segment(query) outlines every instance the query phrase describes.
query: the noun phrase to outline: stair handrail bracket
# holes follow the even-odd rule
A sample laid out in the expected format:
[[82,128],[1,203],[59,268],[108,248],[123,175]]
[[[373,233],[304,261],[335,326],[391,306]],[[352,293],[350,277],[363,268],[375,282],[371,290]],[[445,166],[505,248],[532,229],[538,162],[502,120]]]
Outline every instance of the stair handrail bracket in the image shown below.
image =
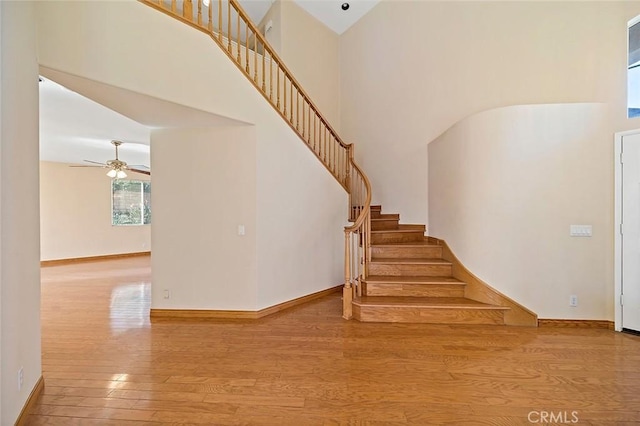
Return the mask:
[[345,144],[286,66],[282,60],[248,16],[237,0],[138,0],[141,2],[209,35],[279,114],[349,194],[349,220],[354,224],[345,228],[345,273],[343,318],[351,319],[351,302],[355,294],[361,295],[361,283],[366,274],[366,269],[370,256],[370,216],[371,186],[367,177],[354,161],[352,144]]

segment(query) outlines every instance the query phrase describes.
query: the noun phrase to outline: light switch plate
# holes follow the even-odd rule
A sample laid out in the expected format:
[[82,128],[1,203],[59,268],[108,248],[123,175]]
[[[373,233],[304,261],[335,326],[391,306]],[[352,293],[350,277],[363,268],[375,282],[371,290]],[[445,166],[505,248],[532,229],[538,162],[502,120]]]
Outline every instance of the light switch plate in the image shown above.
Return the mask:
[[592,235],[592,225],[570,225],[570,236],[575,237],[591,237]]

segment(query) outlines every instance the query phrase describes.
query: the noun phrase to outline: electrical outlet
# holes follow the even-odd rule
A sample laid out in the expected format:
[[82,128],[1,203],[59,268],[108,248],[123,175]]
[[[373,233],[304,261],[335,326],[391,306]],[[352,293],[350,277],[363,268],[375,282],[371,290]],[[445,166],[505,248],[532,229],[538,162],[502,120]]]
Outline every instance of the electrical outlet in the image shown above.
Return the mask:
[[18,391],[20,392],[23,386],[24,382],[24,372],[23,367],[21,367],[18,372]]
[[170,297],[170,291],[167,289],[165,289],[164,292],[164,299],[169,299]]
[[577,307],[578,305],[578,299],[577,295],[572,295],[570,296],[569,305],[572,307]]

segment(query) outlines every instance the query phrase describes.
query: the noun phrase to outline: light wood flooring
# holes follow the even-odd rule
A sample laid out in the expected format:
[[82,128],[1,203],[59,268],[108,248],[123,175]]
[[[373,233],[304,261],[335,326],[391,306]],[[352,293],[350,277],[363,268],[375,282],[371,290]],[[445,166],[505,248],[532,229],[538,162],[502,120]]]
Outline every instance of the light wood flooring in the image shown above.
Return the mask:
[[42,338],[45,391],[26,422],[31,425],[149,425],[153,424],[260,425],[425,425],[448,424],[524,425],[539,422],[541,413],[571,421],[574,414],[582,425],[640,424],[640,338],[601,329],[521,328],[474,325],[381,324],[342,320],[340,295],[333,295],[260,320],[231,320],[168,322],[149,322],[150,286],[150,261],[146,257],[42,268]]

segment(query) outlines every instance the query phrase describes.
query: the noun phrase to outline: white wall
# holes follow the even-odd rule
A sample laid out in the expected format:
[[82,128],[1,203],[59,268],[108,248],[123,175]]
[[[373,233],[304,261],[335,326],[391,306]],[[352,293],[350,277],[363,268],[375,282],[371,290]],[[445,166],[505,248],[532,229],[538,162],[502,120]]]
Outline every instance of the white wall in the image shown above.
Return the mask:
[[[153,130],[152,134],[153,204],[154,211],[152,232],[154,245],[152,256],[152,269],[153,279],[152,308],[238,310],[256,310],[256,136],[254,126],[210,128]],[[245,225],[245,236],[238,235],[238,225]],[[170,290],[170,299],[164,299],[164,290]]]
[[[158,284],[154,275],[153,308],[181,308],[189,306],[205,309],[257,309],[334,286],[341,281],[342,263],[333,260],[342,256],[342,228],[347,213],[346,196],[342,188],[274,110],[213,41],[205,35],[138,2],[38,2],[39,59],[42,66],[98,81],[255,125],[256,190],[253,195],[256,206],[256,259],[255,298],[242,297],[242,304],[232,297],[227,301],[209,300],[205,297],[218,291],[211,288],[211,270],[201,264],[199,280],[188,274],[188,284],[182,291],[191,293],[190,297],[158,300]],[[153,258],[164,251],[158,229],[157,195],[167,183],[158,173],[159,161],[152,140],[152,167],[154,171],[154,224],[152,230]],[[214,232],[225,239],[217,242],[222,246],[238,247],[236,233],[228,233],[232,218]],[[185,273],[192,264],[186,256],[173,249],[173,268]],[[232,176],[231,164],[223,163],[216,177]],[[210,252],[197,255],[202,262],[211,262]],[[319,263],[311,270],[308,259],[313,259]],[[246,276],[238,282],[243,286],[251,279]],[[204,183],[215,189],[216,180]],[[195,161],[198,151],[192,153],[189,161]],[[178,275],[169,285],[178,286]],[[245,241],[252,237],[248,226]],[[318,208],[324,209],[321,215],[314,212]],[[158,260],[152,260],[155,270]],[[223,285],[238,285],[235,281]],[[275,261],[262,261],[270,257]]]
[[[429,145],[429,178],[430,234],[447,240],[453,250],[474,273],[497,289],[533,310],[542,318],[583,319],[613,319],[613,265],[611,257],[613,250],[613,186],[601,184],[612,180],[613,162],[601,160],[611,156],[612,140],[606,129],[607,112],[604,104],[567,104],[506,107],[477,114],[459,122]],[[569,237],[570,224],[593,225],[593,238]],[[578,295],[579,307],[569,307],[569,295]]]
[[[258,144],[258,254],[258,278],[283,283],[278,289],[259,285],[259,309],[327,288],[328,283],[335,287],[343,281],[344,248],[342,228],[345,223],[348,199],[346,193],[338,187],[332,177],[322,169],[312,166],[319,163],[302,144],[291,144],[279,139],[273,133],[271,144]],[[276,0],[262,22],[273,20],[272,38],[276,43],[275,47],[287,66],[333,128],[339,132],[340,125],[339,66],[339,36],[292,1]]]
[[258,309],[273,305],[341,284],[344,280],[344,228],[348,212],[348,199],[346,193],[306,147],[291,140],[277,138],[275,132],[268,138],[270,143],[259,143],[257,149],[257,221]]
[[[135,226],[111,226],[111,181],[103,168],[71,168],[68,164],[49,162],[40,162],[40,213],[41,235],[41,260],[66,259],[105,255],[151,251],[151,225]],[[149,180],[149,176],[129,172],[127,179],[138,180]]]
[[[372,181],[374,201],[382,203],[385,210],[400,212],[404,221],[427,223],[427,144],[452,125],[468,115],[495,107],[522,104],[574,102],[606,102],[611,112],[610,133],[640,126],[626,120],[626,86],[627,22],[640,13],[640,2],[506,2],[382,1],[340,38],[341,128],[345,139],[356,144],[356,154]],[[601,161],[612,160],[610,154]],[[610,180],[600,185],[610,185]]]
[[[1,362],[0,373],[0,425],[13,425],[41,374],[40,319],[39,219],[38,180],[38,94],[34,5],[30,2],[0,2],[0,47],[1,63],[0,102],[1,106],[0,135],[0,355]],[[24,367],[24,383],[22,390],[18,392],[18,369]]]

